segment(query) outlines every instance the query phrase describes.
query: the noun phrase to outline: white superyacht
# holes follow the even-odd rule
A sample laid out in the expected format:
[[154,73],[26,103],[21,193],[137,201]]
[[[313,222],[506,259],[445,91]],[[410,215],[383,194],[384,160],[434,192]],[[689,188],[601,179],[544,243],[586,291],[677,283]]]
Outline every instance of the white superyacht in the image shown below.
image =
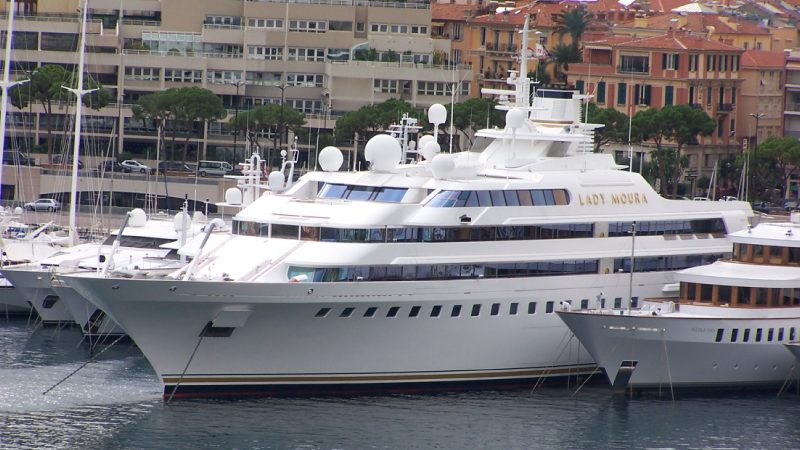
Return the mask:
[[[417,145],[424,159],[407,165],[403,146],[387,134],[374,137],[365,149],[370,171],[341,173],[342,153],[330,146],[319,155],[322,170],[308,173],[288,189],[268,191],[236,215],[229,235],[213,235],[194,250],[192,263],[165,277],[100,277],[86,273],[59,277],[121,324],[142,351],[163,382],[165,398],[210,395],[313,394],[443,390],[492,386],[529,386],[549,378],[591,374],[597,366],[554,313],[559,302],[569,300],[578,306],[598,297],[617,305],[658,294],[677,269],[708,263],[731,252],[725,233],[745,228],[752,211],[747,203],[675,201],[662,198],[641,176],[615,164],[611,156],[591,153],[594,125],[580,123],[580,108],[586,97],[575,92],[539,91],[529,100],[531,81],[512,72],[509,81],[516,90],[489,92],[501,96],[501,107],[508,111],[506,128],[478,131],[479,141],[467,153],[439,154],[436,141]],[[647,262],[630,292],[625,267],[631,256],[629,225],[633,220],[649,224],[637,240],[636,259]],[[281,186],[280,172],[269,175],[270,186]],[[519,73],[528,73],[523,57]],[[430,122],[444,122],[433,113]]]
[[800,214],[793,213],[789,222],[765,223],[729,234],[734,249],[732,258],[680,271],[674,275],[681,285],[678,298],[643,302],[640,310],[610,309],[573,311],[558,311],[559,315],[605,371],[616,391],[659,389],[665,391],[717,388],[732,389],[778,386],[800,378],[800,364],[787,349],[794,351],[800,327]]

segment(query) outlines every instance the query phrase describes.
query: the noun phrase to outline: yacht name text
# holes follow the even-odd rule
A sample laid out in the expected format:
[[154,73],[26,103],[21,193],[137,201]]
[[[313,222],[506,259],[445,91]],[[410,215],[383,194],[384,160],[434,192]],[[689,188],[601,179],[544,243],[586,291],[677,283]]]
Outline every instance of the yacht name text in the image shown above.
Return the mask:
[[636,204],[648,204],[646,193],[630,192],[621,192],[619,193],[602,193],[578,194],[578,198],[580,206],[591,205],[604,205],[608,204],[615,205],[619,204],[623,205],[627,204],[631,205]]

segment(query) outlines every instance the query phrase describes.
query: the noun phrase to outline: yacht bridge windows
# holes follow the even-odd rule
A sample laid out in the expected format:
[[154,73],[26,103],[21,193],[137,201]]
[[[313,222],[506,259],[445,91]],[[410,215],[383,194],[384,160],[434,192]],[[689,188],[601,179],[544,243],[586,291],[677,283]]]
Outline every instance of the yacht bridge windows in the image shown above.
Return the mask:
[[305,275],[305,280],[316,282],[382,281],[416,281],[473,278],[503,278],[593,274],[598,273],[599,261],[595,259],[573,260],[503,263],[453,264],[391,265],[330,267],[303,267],[293,266],[288,269],[288,279],[301,279],[300,275]]
[[440,191],[424,206],[431,207],[462,207],[515,206],[546,206],[569,205],[570,197],[566,189],[531,189],[529,190],[483,190],[467,191],[445,190]]

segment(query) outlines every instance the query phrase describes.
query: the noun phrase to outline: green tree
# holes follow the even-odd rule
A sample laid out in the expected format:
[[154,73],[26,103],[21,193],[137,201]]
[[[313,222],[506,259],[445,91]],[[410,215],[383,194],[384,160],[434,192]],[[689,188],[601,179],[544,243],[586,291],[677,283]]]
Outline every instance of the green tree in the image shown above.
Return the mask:
[[553,48],[549,50],[548,63],[554,63],[554,77],[556,81],[562,83],[566,81],[566,73],[569,68],[569,64],[579,62],[581,61],[580,53],[575,47],[569,44],[559,43]]
[[293,130],[296,134],[300,132],[305,124],[305,114],[285,104],[282,105],[272,103],[246,111],[242,112],[236,117],[232,118],[229,124],[229,128],[233,129],[254,131],[255,132],[271,132],[273,143],[272,150],[268,152],[267,160],[271,166],[273,158],[278,158],[279,153],[278,149],[280,136],[283,130],[287,128]]
[[178,89],[173,88],[163,91],[159,91],[139,97],[137,104],[132,107],[133,117],[142,120],[150,119],[158,123],[158,134],[157,139],[161,142],[165,142],[166,127],[168,122],[172,125],[172,141],[169,149],[170,155],[164,159],[171,160],[175,160],[175,143],[178,109]]
[[[12,105],[20,109],[27,107],[31,103],[37,103],[42,106],[45,118],[45,126],[47,134],[46,141],[48,157],[48,161],[52,161],[53,148],[54,144],[52,133],[53,127],[53,106],[74,101],[74,94],[65,90],[63,86],[77,87],[77,75],[67,71],[62,65],[44,65],[35,71],[26,75],[27,83],[14,86],[10,91],[9,96]],[[97,110],[108,104],[110,100],[110,96],[100,83],[95,80],[88,74],[84,74],[84,89],[95,89],[94,91],[82,97],[82,102],[85,106]]]
[[613,142],[627,142],[629,126],[629,117],[613,108],[600,108],[593,102],[588,104],[588,123],[602,124],[603,127],[595,130],[594,139],[594,152],[601,152],[604,145]]
[[[200,130],[200,134],[204,128],[206,123],[213,120],[218,120],[226,117],[227,111],[223,105],[221,98],[210,90],[198,87],[185,87],[179,89],[176,93],[175,97],[176,105],[175,109],[176,113],[176,119],[182,123],[185,131],[185,140],[182,158],[182,162],[186,162],[188,155],[188,149],[191,132],[195,122],[199,121],[203,125]],[[203,149],[203,158],[205,158],[205,149]]]
[[675,144],[674,156],[664,152],[664,163],[655,165],[656,170],[660,171],[657,176],[669,187],[667,191],[672,198],[676,197],[678,184],[684,168],[688,166],[688,160],[682,153],[684,147],[696,141],[698,135],[707,136],[713,133],[716,127],[716,122],[703,111],[692,108],[687,105],[669,105],[659,110],[653,108],[637,113],[633,118],[633,127],[632,131],[640,140],[651,140],[655,143],[658,150],[662,150],[665,141],[669,141]]
[[[758,145],[756,149],[748,150],[751,163],[751,178],[753,185],[749,188],[753,194],[753,199],[767,200],[772,202],[776,201],[778,197],[783,198],[787,196],[785,190],[789,183],[790,179],[797,176],[800,171],[800,143],[795,137],[769,137]],[[777,194],[773,188],[777,187],[781,189]]]
[[[502,125],[504,120],[503,113],[495,109],[496,102],[492,99],[480,98],[471,98],[463,102],[457,103],[453,105],[453,125],[455,129],[463,135],[468,142],[468,147],[472,145],[473,141],[469,132],[488,127]],[[448,111],[451,105],[447,105]]]
[[583,35],[589,28],[594,20],[594,16],[585,5],[581,4],[576,7],[568,7],[557,13],[552,14],[552,19],[554,24],[554,28],[553,32],[561,38],[565,35],[569,35],[571,39],[570,45],[572,46],[576,54],[579,53],[580,45],[580,41]]

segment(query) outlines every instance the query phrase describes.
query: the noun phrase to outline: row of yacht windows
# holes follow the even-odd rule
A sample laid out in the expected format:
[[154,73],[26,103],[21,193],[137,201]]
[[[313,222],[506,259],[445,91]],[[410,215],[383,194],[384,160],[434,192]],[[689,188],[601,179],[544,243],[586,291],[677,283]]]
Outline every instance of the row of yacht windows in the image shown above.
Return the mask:
[[399,203],[407,192],[407,188],[383,187],[369,186],[349,185],[330,183],[325,183],[320,189],[317,197],[328,199],[345,199],[353,201],[373,201],[395,203]]
[[599,260],[563,260],[558,261],[523,262],[517,263],[453,264],[391,265],[332,267],[307,267],[291,266],[288,270],[288,276],[290,280],[314,282],[384,281],[413,281],[470,278],[500,278],[594,274],[598,272]]
[[[637,236],[654,235],[689,234],[700,233],[723,234],[726,232],[724,222],[720,217],[715,219],[677,220],[655,221],[636,221],[635,232]],[[618,236],[630,236],[633,229],[633,221],[626,221],[624,222],[610,222],[609,225],[608,235],[613,237]]]
[[437,193],[425,206],[434,207],[476,207],[499,206],[542,206],[567,205],[571,202],[568,192],[564,189],[532,189],[528,190],[486,190],[466,191],[444,190]]
[[[489,316],[498,316],[503,315],[516,316],[525,314],[530,315],[537,314],[537,301],[527,302],[528,303],[511,302],[507,304],[495,303],[488,305],[477,304],[467,305],[454,305],[447,307],[440,305],[425,306],[417,305],[409,307],[393,306],[382,308],[375,306],[369,306],[364,308],[346,307],[339,310],[329,307],[322,307],[315,314],[316,318],[333,317],[347,318],[356,317],[372,318],[381,316],[391,318],[406,316],[410,318],[425,317],[437,318],[442,317],[460,317],[464,316],[479,317],[487,312]],[[555,301],[546,301],[544,312],[551,315],[557,306]],[[583,299],[580,303],[582,309],[588,309],[589,299]],[[632,307],[636,307],[639,298],[635,296],[632,300]],[[616,298],[615,304],[617,308],[621,307],[621,298]],[[566,303],[572,304],[572,300],[565,300]]]
[[[723,254],[696,254],[692,255],[657,256],[651,257],[638,257],[634,259],[634,272],[671,271],[710,264],[726,256]],[[631,258],[616,258],[614,261],[614,272],[621,272],[630,273]]]
[[[752,342],[763,342],[761,341],[771,342],[775,341],[780,342],[785,341],[794,341],[797,337],[796,328],[792,327],[788,328],[788,340],[784,327],[778,328],[768,328],[765,333],[763,328],[755,328],[753,333],[750,328],[745,328],[741,330],[741,342],[750,342],[752,337]],[[728,338],[730,342],[740,342],[740,329],[735,328],[730,330]],[[718,328],[715,338],[715,342],[722,342],[725,338],[727,330],[723,328]]]
[[[589,238],[594,237],[595,227],[593,223],[550,224],[507,226],[416,227],[388,228],[336,228],[263,223],[250,221],[234,220],[232,226],[233,234],[252,236],[332,242],[350,242],[373,243],[385,242],[400,243],[425,242],[466,242],[556,239]],[[654,222],[652,235],[664,235],[685,234],[708,229],[707,223],[711,222],[725,228],[720,218],[707,220]],[[624,228],[625,221],[614,224],[609,224],[609,228]],[[625,234],[609,232],[609,236],[622,236]]]
[[724,305],[744,307],[796,307],[800,305],[800,288],[765,288],[757,287],[717,285],[696,283],[681,283],[681,301],[689,303],[706,303],[714,305]]
[[788,265],[795,266],[800,265],[800,248],[793,247],[768,246],[757,244],[742,244],[736,243],[734,246],[734,260],[749,263],[757,263],[775,265]]

